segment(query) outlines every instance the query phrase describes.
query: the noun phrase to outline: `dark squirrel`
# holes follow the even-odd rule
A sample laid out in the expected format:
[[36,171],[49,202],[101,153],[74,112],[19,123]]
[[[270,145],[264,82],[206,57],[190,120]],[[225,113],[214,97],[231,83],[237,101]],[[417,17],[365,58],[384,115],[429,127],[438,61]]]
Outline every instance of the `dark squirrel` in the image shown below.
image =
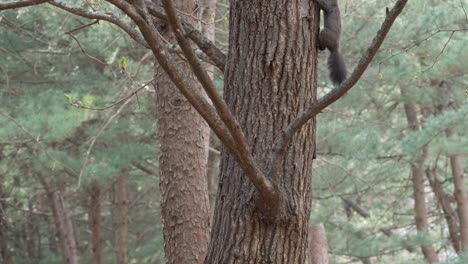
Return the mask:
[[319,34],[319,49],[323,50],[327,48],[330,52],[330,55],[328,59],[328,66],[330,74],[330,78],[334,85],[340,85],[346,78],[347,72],[345,63],[342,55],[339,50],[339,46],[341,31],[341,17],[338,4],[338,0],[314,0],[318,5],[324,14],[324,27]]

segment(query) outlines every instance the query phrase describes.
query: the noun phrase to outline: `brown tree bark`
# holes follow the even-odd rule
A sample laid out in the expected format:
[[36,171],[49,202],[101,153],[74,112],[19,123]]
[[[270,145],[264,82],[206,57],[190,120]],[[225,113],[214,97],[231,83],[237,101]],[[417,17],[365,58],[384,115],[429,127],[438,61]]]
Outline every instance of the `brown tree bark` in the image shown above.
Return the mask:
[[[167,75],[162,75],[155,85],[156,93],[158,135],[160,156],[159,160],[162,222],[166,263],[171,264],[202,264],[207,251],[210,227],[210,216],[206,168],[208,155],[209,133],[209,127],[192,106],[177,89]],[[196,91],[202,91],[200,84],[196,80],[189,66],[183,60],[178,59],[179,70],[186,82]],[[185,13],[192,13],[196,8],[196,2],[192,0],[178,0],[173,2],[177,9]],[[176,43],[175,38],[170,31],[163,36],[171,42]],[[158,67],[157,72],[164,71]]]
[[328,250],[328,246],[325,229],[323,224],[316,224],[309,227],[309,254],[310,258],[308,264],[328,264],[329,262]]
[[[417,158],[416,163],[411,165],[411,169],[413,185],[414,197],[415,217],[416,229],[420,232],[424,231],[427,227],[427,210],[425,204],[424,177],[423,172],[424,174],[424,161],[427,154],[427,148],[425,145],[420,151],[419,155]],[[410,102],[405,102],[404,107],[408,123],[410,129],[415,131],[420,129],[419,120],[418,122],[417,113],[414,104]],[[434,263],[438,262],[438,256],[432,245],[421,245],[421,249],[426,260],[430,263]],[[401,93],[404,97],[405,93],[404,88],[399,88],[401,89]]]
[[89,195],[88,216],[88,221],[90,228],[91,232],[90,239],[90,244],[92,248],[94,264],[102,264],[103,262],[102,240],[101,237],[101,190],[98,184],[94,184],[89,187],[87,191]]
[[463,173],[463,169],[461,161],[460,156],[456,154],[449,156],[452,172],[454,187],[454,194],[456,201],[457,205],[457,209],[459,220],[461,250],[464,251],[468,249],[468,195],[467,190],[464,179]]
[[119,176],[113,185],[110,193],[112,206],[112,217],[113,235],[114,249],[116,257],[116,264],[128,264],[128,203],[129,205],[128,196],[128,176]]
[[58,190],[54,192],[53,191],[52,195],[53,210],[56,220],[59,237],[59,241],[62,252],[62,255],[64,259],[64,263],[71,264],[78,264],[79,261],[73,226],[70,212],[67,204],[65,199],[60,191]]
[[436,197],[438,202],[444,213],[444,217],[446,221],[449,232],[450,240],[453,247],[456,252],[459,252],[461,247],[460,246],[459,232],[458,225],[456,221],[456,215],[450,204],[449,198],[447,196],[442,187],[442,185],[439,180],[438,180],[434,169],[426,168],[426,175],[430,183],[432,189]]
[[[275,141],[292,118],[315,99],[316,68],[315,61],[316,56],[317,14],[309,1],[298,2],[284,1],[272,1],[267,4],[256,1],[232,1],[230,12],[230,49],[225,75],[225,100],[243,129],[254,158],[261,168],[267,171],[272,167],[272,154]],[[271,221],[265,217],[255,204],[256,190],[233,157],[223,148],[221,160],[221,169],[213,227],[208,254],[205,263],[289,263],[305,263],[308,243],[308,223],[311,201],[311,170],[314,148],[314,122],[310,122],[292,139],[284,159],[280,161],[282,166],[278,187],[287,202],[288,217],[280,221]]]

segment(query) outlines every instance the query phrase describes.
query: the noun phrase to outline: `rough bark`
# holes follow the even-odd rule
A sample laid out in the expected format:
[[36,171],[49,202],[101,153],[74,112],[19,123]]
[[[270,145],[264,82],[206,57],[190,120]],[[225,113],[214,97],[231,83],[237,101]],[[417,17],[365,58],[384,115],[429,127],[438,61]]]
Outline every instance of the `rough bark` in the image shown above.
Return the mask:
[[437,199],[439,205],[444,213],[444,217],[446,221],[449,232],[450,240],[453,247],[456,252],[460,252],[460,242],[458,230],[458,226],[456,220],[456,215],[450,204],[450,201],[443,189],[442,185],[437,178],[434,170],[427,168],[426,171],[426,175],[430,183],[432,189]]
[[[273,1],[266,4],[255,1],[231,1],[230,18],[230,50],[226,66],[224,95],[231,112],[236,116],[251,148],[253,157],[262,169],[268,171],[272,166],[272,155],[275,139],[281,136],[282,130],[297,113],[301,111],[315,99],[316,65],[317,12],[311,6],[309,1],[298,2],[294,1]],[[308,223],[311,201],[311,167],[314,149],[313,122],[309,122],[294,138],[290,144],[284,159],[280,161],[282,166],[278,180],[278,189],[287,201],[288,217],[280,221],[271,221],[265,218],[255,204],[256,190],[233,157],[223,148],[221,160],[221,168],[214,220],[208,255],[205,263],[304,263],[306,259],[308,234]]]
[[[156,93],[158,135],[160,156],[159,160],[162,222],[166,263],[171,264],[185,263],[190,264],[202,264],[207,251],[210,227],[210,215],[206,169],[208,156],[209,128],[205,122],[191,105],[177,89],[167,75],[162,75],[155,85]],[[202,91],[201,87],[195,78],[186,62],[178,59],[179,70],[186,82],[190,84],[192,89]],[[186,13],[191,13],[196,9],[194,0],[178,0],[173,2],[179,10]],[[175,38],[168,30],[163,37],[175,44]],[[157,72],[163,71],[158,67]]]
[[57,225],[60,246],[62,251],[62,255],[64,259],[64,263],[71,264],[78,264],[79,261],[73,226],[70,212],[67,204],[65,199],[60,191],[58,190],[54,192],[53,191],[52,195],[53,210]]
[[[427,148],[425,145],[420,151],[415,163],[411,165],[411,169],[413,185],[414,198],[415,218],[416,228],[418,232],[422,232],[426,230],[427,226],[427,211],[425,203],[424,178],[424,161],[427,154]],[[419,130],[419,123],[416,110],[414,104],[410,102],[405,102],[404,107],[409,127],[412,130]],[[438,262],[438,257],[436,252],[431,245],[422,244],[421,249],[426,260],[430,263],[434,263]],[[406,92],[401,88],[402,96]]]
[[102,264],[103,262],[102,240],[101,237],[101,190],[98,184],[94,184],[88,188],[89,199],[88,212],[88,222],[91,232],[90,239],[90,243],[92,250],[93,254],[93,258],[94,264]]
[[119,176],[113,185],[113,188],[111,192],[112,212],[113,239],[114,245],[114,249],[116,257],[116,264],[128,264],[128,203],[129,205],[128,196],[128,176]]
[[316,224],[309,227],[309,253],[310,258],[308,264],[328,264],[329,262],[328,250],[328,246],[325,229],[323,224]]

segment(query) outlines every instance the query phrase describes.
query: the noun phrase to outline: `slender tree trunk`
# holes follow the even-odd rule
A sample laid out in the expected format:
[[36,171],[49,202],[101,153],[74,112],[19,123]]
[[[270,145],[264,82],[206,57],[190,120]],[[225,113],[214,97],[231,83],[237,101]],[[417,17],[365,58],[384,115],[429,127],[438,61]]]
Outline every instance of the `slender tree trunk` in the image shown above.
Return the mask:
[[463,173],[463,169],[461,161],[460,156],[456,154],[449,156],[452,172],[454,187],[454,195],[456,200],[457,206],[457,210],[459,219],[461,250],[464,251],[468,250],[468,195],[467,190],[464,179]]
[[68,206],[65,199],[60,191],[58,190],[52,193],[52,199],[54,215],[56,219],[57,227],[58,228],[59,240],[62,251],[62,255],[64,259],[64,263],[69,264],[78,264],[79,262],[76,244],[71,216]]
[[94,264],[103,264],[102,240],[101,237],[101,191],[99,185],[94,184],[88,189],[89,197],[89,203],[88,210],[89,208],[88,216],[88,220],[91,232],[90,240],[90,244],[92,248]]
[[113,235],[114,249],[116,256],[116,264],[128,264],[128,203],[129,205],[128,196],[128,176],[119,176],[113,185],[113,188],[111,192],[112,210],[112,217]]
[[[224,96],[231,111],[237,118],[251,148],[253,157],[266,173],[273,166],[271,156],[276,140],[293,116],[314,101],[316,88],[316,43],[318,24],[317,13],[311,5],[311,1],[284,1],[231,1],[229,42],[230,46],[226,68]],[[255,205],[254,199],[256,190],[232,156],[224,148],[222,152],[220,177],[209,250],[205,263],[265,263],[288,264],[305,263],[308,245],[308,224],[311,202],[311,167],[313,158],[315,137],[312,120],[294,137],[287,150],[287,154],[282,162],[282,167],[278,187],[285,197],[289,212],[287,220],[274,222],[265,218]]]
[[[6,213],[7,207],[5,202],[7,197],[5,197],[2,187],[1,183],[0,185],[0,247],[1,263],[7,264],[11,264],[11,258],[10,253],[7,242],[9,241],[8,234],[8,224],[6,216],[7,216]],[[0,175],[0,180],[1,182],[2,178]]]
[[328,264],[329,262],[328,250],[328,246],[325,229],[323,224],[316,224],[309,227],[309,254],[310,258],[307,263],[312,264]]
[[[418,232],[424,231],[427,227],[427,212],[425,204],[424,177],[424,171],[423,167],[425,158],[427,154],[427,148],[425,145],[420,151],[420,153],[417,159],[416,163],[411,165],[412,179],[413,183],[415,214],[415,221]],[[410,102],[405,102],[404,107],[408,123],[410,129],[415,131],[419,130],[419,122],[417,118],[416,110],[414,104]],[[432,246],[424,244],[420,246],[424,256],[429,263],[434,263],[438,262],[438,258],[437,254]],[[400,89],[403,96],[405,94],[403,88]]]
[[56,254],[58,253],[57,246],[57,239],[56,241],[57,236],[57,232],[55,227],[54,218],[52,217],[48,217],[46,218],[47,224],[47,231],[48,239],[49,249],[51,253]]
[[[214,43],[215,43],[215,26],[216,4],[216,0],[200,0],[201,10],[201,30],[205,37],[206,37]],[[214,208],[215,194],[214,195],[215,170],[216,160],[219,155],[213,151],[209,151],[208,155],[207,170],[207,178],[208,190],[210,209],[210,216]],[[213,79],[213,71],[216,69],[211,65],[205,62],[204,66],[211,78]],[[214,133],[210,133],[209,146],[214,147],[218,141]]]
[[458,231],[458,226],[456,220],[456,215],[450,204],[449,198],[447,196],[442,187],[442,185],[439,180],[438,180],[434,170],[428,168],[426,171],[426,175],[430,183],[432,189],[436,197],[438,202],[442,209],[444,213],[444,217],[446,220],[452,245],[456,252],[459,252],[461,248],[460,245],[460,241]]
[[[155,84],[156,94],[158,135],[160,156],[159,160],[162,222],[166,263],[171,264],[202,264],[207,251],[210,227],[210,214],[206,171],[209,139],[209,127],[196,111],[177,89],[165,73]],[[179,71],[194,90],[202,90],[186,62],[179,60]],[[190,0],[175,0],[174,3],[177,9],[185,13],[192,13],[196,8],[196,1]],[[163,37],[173,43],[176,43],[175,37],[168,31]],[[157,71],[163,71],[157,67]]]

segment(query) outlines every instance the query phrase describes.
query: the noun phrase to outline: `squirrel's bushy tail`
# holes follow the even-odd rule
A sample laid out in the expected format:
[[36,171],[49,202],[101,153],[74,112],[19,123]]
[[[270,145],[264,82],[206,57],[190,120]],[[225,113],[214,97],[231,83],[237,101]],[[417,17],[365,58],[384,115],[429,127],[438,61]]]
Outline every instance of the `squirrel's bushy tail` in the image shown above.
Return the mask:
[[347,73],[346,67],[343,56],[341,54],[338,49],[334,49],[336,50],[330,50],[330,55],[328,59],[328,66],[330,74],[330,78],[331,80],[335,85],[339,85],[346,79]]

